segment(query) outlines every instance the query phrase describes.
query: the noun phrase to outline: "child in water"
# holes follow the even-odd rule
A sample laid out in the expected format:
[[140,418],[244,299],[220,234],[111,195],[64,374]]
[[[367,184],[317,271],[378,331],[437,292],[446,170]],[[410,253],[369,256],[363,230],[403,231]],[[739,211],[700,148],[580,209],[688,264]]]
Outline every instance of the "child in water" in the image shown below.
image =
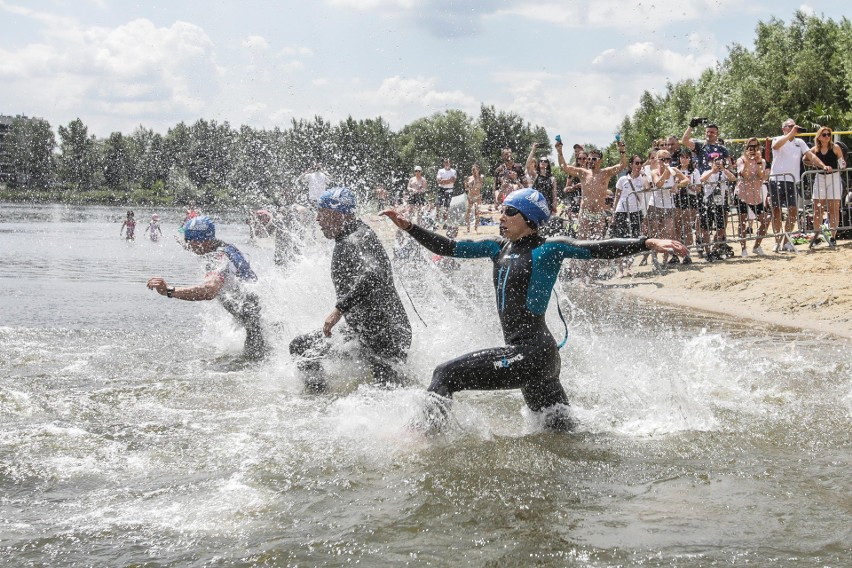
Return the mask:
[[135,240],[135,230],[136,222],[134,218],[134,212],[131,210],[127,211],[127,216],[121,227],[120,232],[120,237],[124,231],[125,227],[127,228],[125,235],[126,240]]
[[162,234],[162,230],[159,223],[160,218],[158,214],[153,214],[150,222],[146,230],[150,238],[153,242],[157,242]]

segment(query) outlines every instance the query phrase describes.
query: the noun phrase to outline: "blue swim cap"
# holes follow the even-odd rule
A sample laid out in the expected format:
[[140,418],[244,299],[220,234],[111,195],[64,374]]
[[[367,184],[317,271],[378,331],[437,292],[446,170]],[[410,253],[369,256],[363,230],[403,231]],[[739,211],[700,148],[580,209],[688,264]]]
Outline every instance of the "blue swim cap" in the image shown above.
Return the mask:
[[348,189],[344,187],[337,187],[326,191],[319,197],[318,206],[320,208],[333,210],[345,214],[355,214],[356,202],[355,195]]
[[532,188],[524,188],[511,192],[503,201],[503,205],[513,207],[519,210],[526,219],[539,226],[548,220],[551,215],[551,210],[550,205],[546,197],[538,191]]
[[198,216],[189,220],[184,224],[183,229],[184,237],[186,241],[196,241],[211,240],[215,238],[215,226],[212,220],[206,216]]

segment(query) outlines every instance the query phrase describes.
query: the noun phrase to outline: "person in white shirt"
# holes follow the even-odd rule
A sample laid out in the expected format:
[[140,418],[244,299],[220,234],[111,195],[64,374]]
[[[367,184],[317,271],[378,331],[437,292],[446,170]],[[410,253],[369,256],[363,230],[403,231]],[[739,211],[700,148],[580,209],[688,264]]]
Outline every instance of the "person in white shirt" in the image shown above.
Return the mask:
[[[651,172],[652,191],[648,204],[649,235],[655,238],[674,238],[675,231],[674,224],[675,209],[674,205],[673,192],[677,192],[679,187],[686,187],[689,183],[689,179],[678,169],[671,166],[672,155],[667,149],[662,149],[657,152],[657,161]],[[675,265],[681,261],[673,254],[670,261]],[[664,254],[663,264],[669,262],[669,254]]]
[[326,190],[331,178],[329,174],[323,170],[321,164],[315,162],[311,168],[300,176],[298,180],[307,184],[308,190],[307,196],[308,202],[311,206],[316,207],[320,197]]
[[[787,236],[793,229],[797,216],[798,211],[796,193],[796,186],[800,184],[801,166],[802,157],[810,150],[806,143],[796,135],[800,129],[792,118],[788,118],[781,125],[783,135],[772,139],[772,162],[770,172],[770,185],[771,219],[776,241],[775,252],[787,251],[796,252],[795,248]],[[787,215],[783,233],[781,235],[782,221],[782,207],[787,207]]]
[[455,169],[451,168],[451,162],[449,158],[444,158],[443,163],[443,167],[437,172],[436,179],[438,187],[436,199],[436,221],[440,221],[441,214],[443,213],[443,223],[446,225],[450,204],[452,198],[457,177],[457,173]]
[[[650,179],[644,174],[642,157],[635,153],[629,160],[630,169],[628,173],[617,180],[615,188],[614,199],[615,204],[612,223],[613,229],[613,236],[619,238],[637,238],[641,235],[645,204],[644,194],[650,187]],[[633,256],[623,257],[619,265],[621,275],[631,274],[630,269],[634,260]]]
[[642,220],[644,216],[643,211],[643,201],[642,192],[650,188],[650,181],[643,171],[643,160],[638,154],[634,154],[629,161],[630,169],[627,174],[619,178],[616,184],[614,199],[616,204],[613,218],[614,236],[620,238],[638,238],[641,233]]

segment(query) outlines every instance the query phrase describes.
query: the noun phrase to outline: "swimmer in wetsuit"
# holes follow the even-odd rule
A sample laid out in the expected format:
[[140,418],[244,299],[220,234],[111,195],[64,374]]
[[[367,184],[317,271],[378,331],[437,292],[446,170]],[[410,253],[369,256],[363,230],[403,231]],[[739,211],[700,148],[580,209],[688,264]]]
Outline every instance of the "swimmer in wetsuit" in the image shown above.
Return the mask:
[[345,188],[334,188],[323,193],[318,200],[317,221],[325,237],[335,241],[332,257],[331,274],[337,298],[335,307],[326,318],[322,330],[296,337],[290,344],[290,354],[297,358],[297,365],[304,375],[306,385],[310,390],[323,391],[327,384],[322,374],[321,360],[330,354],[331,345],[326,339],[341,318],[345,318],[348,328],[344,333],[358,339],[360,355],[370,364],[374,382],[385,385],[402,383],[404,379],[395,367],[405,361],[412,337],[410,323],[394,285],[390,261],[377,236],[370,227],[355,217],[356,202],[354,194]]
[[167,284],[166,280],[160,277],[150,278],[146,286],[167,297],[190,301],[196,301],[218,299],[223,307],[246,329],[244,356],[248,359],[262,359],[268,350],[261,328],[260,315],[260,305],[258,296],[245,285],[258,279],[246,259],[237,248],[215,238],[215,225],[208,216],[194,216],[183,225],[183,233],[187,248],[196,254],[205,257],[207,274],[203,283],[196,286],[176,288]]
[[576,241],[563,237],[542,238],[537,228],[549,219],[551,212],[550,202],[532,187],[510,193],[504,201],[500,224],[501,238],[495,237],[483,240],[451,240],[413,224],[392,210],[381,212],[435,254],[465,258],[487,257],[493,261],[493,277],[497,306],[506,346],[475,351],[439,365],[435,370],[428,391],[436,396],[430,399],[427,415],[433,426],[439,426],[446,417],[447,407],[454,392],[468,390],[520,389],[529,408],[534,411],[546,411],[545,424],[551,429],[568,430],[573,424],[567,412],[568,398],[559,380],[560,358],[557,345],[545,322],[545,311],[563,259],[615,258],[649,250],[686,254],[686,248],[677,241],[641,238],[594,241]]

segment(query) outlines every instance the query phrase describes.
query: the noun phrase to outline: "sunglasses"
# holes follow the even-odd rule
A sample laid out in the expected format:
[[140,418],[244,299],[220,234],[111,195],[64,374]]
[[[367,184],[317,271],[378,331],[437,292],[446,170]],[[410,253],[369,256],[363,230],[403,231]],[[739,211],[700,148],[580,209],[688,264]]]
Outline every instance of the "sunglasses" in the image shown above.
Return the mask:
[[594,157],[590,157],[586,159],[588,160],[587,161],[595,162],[599,160],[601,158]]
[[510,206],[505,206],[503,209],[503,214],[504,214],[508,217],[513,217],[521,212],[517,208]]
[[749,145],[748,144],[747,149],[751,150],[752,149],[757,149],[760,147],[757,145]]
[[632,164],[635,165],[641,165],[644,163],[641,161],[633,161]]
[[824,132],[819,136],[824,137],[828,137],[832,136],[832,133],[830,132]]

